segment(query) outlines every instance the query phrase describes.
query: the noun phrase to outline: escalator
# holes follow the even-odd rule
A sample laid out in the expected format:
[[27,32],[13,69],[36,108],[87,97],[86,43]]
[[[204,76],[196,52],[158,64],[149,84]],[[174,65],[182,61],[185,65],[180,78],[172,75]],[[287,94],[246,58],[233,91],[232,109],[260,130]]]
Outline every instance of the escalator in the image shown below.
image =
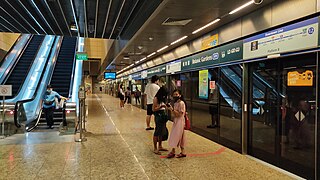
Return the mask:
[[15,97],[18,93],[24,81],[27,76],[29,70],[34,61],[40,47],[43,41],[44,37],[45,36],[33,36],[28,46],[25,50],[23,54],[18,61],[10,75],[4,84],[7,85],[12,85],[12,96],[6,97],[9,99]]
[[71,77],[73,70],[74,66],[73,68],[75,57],[75,48],[77,40],[76,38],[68,37],[64,37],[61,48],[55,67],[50,83],[54,89],[54,91],[58,92],[61,96],[68,97],[69,97],[70,85],[71,81]]
[[[71,86],[72,82],[71,79],[74,71],[75,57],[75,52],[76,48],[77,38],[68,37],[64,37],[62,41],[62,43],[58,57],[54,69],[51,79],[50,83],[54,91],[58,92],[61,96],[66,97],[70,97]],[[54,112],[54,127],[58,126],[63,120],[64,115],[63,114],[63,108],[59,108],[61,109],[56,109]],[[46,120],[43,112],[42,111],[41,117],[38,124],[38,128],[41,128],[46,127]]]

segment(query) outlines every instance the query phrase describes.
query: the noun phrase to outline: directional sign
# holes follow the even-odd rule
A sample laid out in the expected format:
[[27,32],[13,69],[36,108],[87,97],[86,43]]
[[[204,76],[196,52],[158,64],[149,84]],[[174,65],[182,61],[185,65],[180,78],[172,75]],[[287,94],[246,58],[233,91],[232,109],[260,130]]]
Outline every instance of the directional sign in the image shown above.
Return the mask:
[[300,111],[298,111],[295,115],[296,119],[299,121],[303,121],[305,119],[305,115]]
[[12,85],[0,85],[0,96],[12,96]]

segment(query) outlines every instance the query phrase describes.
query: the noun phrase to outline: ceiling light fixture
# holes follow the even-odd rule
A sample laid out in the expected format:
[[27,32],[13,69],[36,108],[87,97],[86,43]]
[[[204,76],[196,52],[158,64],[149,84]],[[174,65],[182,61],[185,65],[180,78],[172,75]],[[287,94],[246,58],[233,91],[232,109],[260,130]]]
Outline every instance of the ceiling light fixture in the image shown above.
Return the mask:
[[237,8],[230,12],[229,13],[229,14],[233,14],[248,6],[254,3],[254,0],[252,0],[243,5]]
[[192,34],[195,34],[200,31],[218,22],[222,19],[218,18],[216,19],[215,20],[200,28],[192,32]]
[[171,45],[175,44],[183,40],[189,36],[183,36],[183,37],[175,41],[170,44]]
[[150,57],[156,54],[156,52],[154,52],[148,55],[146,56],[149,57]]
[[130,57],[126,56],[124,56],[123,59],[130,59]]
[[75,31],[77,31],[77,29],[76,25],[70,25],[70,30]]
[[165,46],[161,48],[158,50],[156,51],[159,52],[169,47],[168,45],[166,46]]

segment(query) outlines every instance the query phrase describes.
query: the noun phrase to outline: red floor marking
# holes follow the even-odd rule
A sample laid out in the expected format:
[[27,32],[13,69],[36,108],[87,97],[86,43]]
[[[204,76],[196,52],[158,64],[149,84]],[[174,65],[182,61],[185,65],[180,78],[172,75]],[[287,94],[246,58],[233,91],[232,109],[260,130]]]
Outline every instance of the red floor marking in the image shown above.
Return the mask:
[[[199,157],[203,156],[216,155],[220,154],[225,151],[226,148],[225,147],[221,147],[221,148],[214,152],[207,153],[201,154],[187,154],[187,157]],[[166,158],[166,156],[160,156],[160,158]]]

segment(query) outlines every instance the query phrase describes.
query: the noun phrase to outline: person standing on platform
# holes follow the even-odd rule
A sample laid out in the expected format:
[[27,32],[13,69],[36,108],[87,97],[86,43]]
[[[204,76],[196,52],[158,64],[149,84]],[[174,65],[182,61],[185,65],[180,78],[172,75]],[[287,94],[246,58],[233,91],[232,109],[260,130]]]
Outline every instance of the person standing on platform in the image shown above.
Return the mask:
[[[167,92],[164,86],[162,86],[158,91],[154,98],[153,103],[153,107],[152,109],[154,113],[155,119],[155,124],[156,124],[153,138],[154,148],[154,153],[159,155],[161,154],[160,151],[168,151],[168,150],[162,147],[162,140],[167,140],[162,138],[164,137],[167,136],[166,122],[168,121],[168,117],[166,113],[166,106]],[[157,145],[158,143],[158,147]]]
[[146,130],[153,130],[154,128],[150,126],[151,117],[153,113],[152,109],[153,103],[153,99],[160,88],[158,85],[159,79],[160,78],[156,75],[153,75],[151,79],[151,84],[147,84],[145,91],[145,93],[147,96],[147,110],[146,123],[147,127]]
[[[53,113],[55,109],[56,105],[55,99],[57,98],[59,100],[63,99],[68,100],[69,98],[64,97],[58,94],[57,92],[53,91],[51,85],[49,85],[48,84],[47,89],[43,97],[43,111],[44,111],[47,123],[48,129],[53,129],[53,123],[54,125],[53,117]],[[63,124],[63,126],[67,126],[67,123],[64,119]]]
[[123,90],[123,86],[121,83],[119,86],[118,92],[118,96],[120,99],[120,108],[124,108],[124,99],[125,95]]
[[173,124],[168,142],[170,147],[172,147],[172,148],[171,152],[167,155],[167,158],[171,158],[175,157],[175,148],[181,147],[181,153],[176,156],[177,158],[186,157],[185,151],[185,147],[186,139],[184,130],[185,124],[185,120],[186,106],[184,102],[181,98],[181,92],[178,90],[174,90],[173,95],[174,103],[174,107],[173,107],[169,105],[168,109],[171,111],[174,117],[173,122]]
[[138,88],[137,86],[136,89],[134,96],[135,95],[136,106],[137,104],[138,106],[138,101],[140,105],[140,100],[141,92]]
[[127,91],[125,93],[125,98],[124,103],[128,102],[126,103],[131,104],[131,92],[130,87],[127,87]]

